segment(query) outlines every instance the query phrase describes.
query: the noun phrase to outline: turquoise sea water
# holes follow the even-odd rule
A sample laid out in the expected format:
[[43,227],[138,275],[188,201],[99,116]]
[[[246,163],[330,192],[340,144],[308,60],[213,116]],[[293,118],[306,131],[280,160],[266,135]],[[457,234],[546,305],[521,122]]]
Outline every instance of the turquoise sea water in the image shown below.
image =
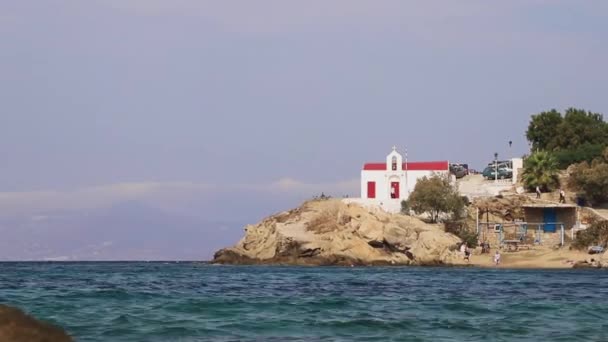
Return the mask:
[[0,263],[0,302],[20,307],[38,317],[62,326],[80,341],[380,341],[608,341],[608,272],[593,270],[522,270],[396,267],[382,268],[341,268],[213,266],[195,263]]

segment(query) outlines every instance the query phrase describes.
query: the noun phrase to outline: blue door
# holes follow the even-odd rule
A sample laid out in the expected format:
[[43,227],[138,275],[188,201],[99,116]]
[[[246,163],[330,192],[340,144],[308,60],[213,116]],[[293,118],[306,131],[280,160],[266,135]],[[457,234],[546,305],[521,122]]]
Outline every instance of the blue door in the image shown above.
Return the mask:
[[545,223],[544,226],[544,231],[547,232],[555,232],[556,230],[557,213],[555,208],[545,208],[544,211],[544,218],[543,222]]

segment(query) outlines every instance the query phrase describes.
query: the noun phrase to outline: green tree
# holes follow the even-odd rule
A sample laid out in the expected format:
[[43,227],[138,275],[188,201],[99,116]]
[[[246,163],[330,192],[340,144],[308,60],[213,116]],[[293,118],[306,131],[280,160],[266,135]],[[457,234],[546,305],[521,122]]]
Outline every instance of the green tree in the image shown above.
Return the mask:
[[441,175],[434,175],[429,177],[424,177],[417,181],[416,185],[407,202],[402,204],[402,208],[410,208],[418,214],[429,213],[432,222],[437,222],[438,218],[441,213],[449,213],[454,217],[459,217],[463,212],[465,205],[465,200],[459,194],[456,188],[450,184],[449,178]]
[[526,188],[533,190],[538,186],[544,191],[549,191],[554,189],[559,183],[557,162],[553,155],[545,151],[540,151],[533,153],[524,160],[524,167],[522,177],[523,182]]
[[604,145],[608,144],[608,125],[603,119],[602,114],[589,112],[581,109],[570,108],[566,110],[563,121],[558,125],[556,134],[555,134],[552,145],[548,146],[548,150],[566,150],[575,149],[585,145]]
[[542,112],[538,114],[532,115],[526,134],[527,139],[532,145],[532,151],[543,150],[547,150],[553,145],[556,134],[557,136],[558,128],[563,120],[562,115],[554,109],[547,112]]
[[601,156],[601,152],[608,144],[608,124],[604,120],[602,114],[590,112],[580,109],[568,108],[563,115],[554,109],[546,112],[532,115],[526,134],[527,139],[531,144],[532,152],[547,151],[554,153],[557,160],[559,168],[566,168],[570,165],[584,161],[590,162],[597,157]]
[[603,157],[597,158],[590,164],[586,162],[581,163],[574,166],[570,173],[569,177],[568,184],[582,195],[588,201],[592,204],[600,204],[608,201],[608,148],[606,148],[603,153]]
[[584,161],[588,161],[589,162],[597,158],[602,156],[602,152],[605,150],[605,145],[598,145],[600,144],[593,145],[589,144],[585,144],[575,148],[556,151],[552,153],[554,156],[560,169],[565,169],[574,164],[580,163]]

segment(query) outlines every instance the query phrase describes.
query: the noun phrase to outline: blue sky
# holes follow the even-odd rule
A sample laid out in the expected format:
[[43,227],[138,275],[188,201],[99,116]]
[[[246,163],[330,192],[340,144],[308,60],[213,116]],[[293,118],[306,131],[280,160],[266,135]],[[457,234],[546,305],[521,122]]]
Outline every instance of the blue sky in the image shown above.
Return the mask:
[[[605,82],[608,78],[608,4],[603,1],[344,1],[209,1],[185,0],[25,1],[0,1],[0,155],[2,162],[0,182],[0,216],[20,216],[23,220],[58,211],[76,214],[136,202],[173,215],[236,223],[229,236],[240,237],[242,224],[293,206],[316,192],[357,195],[359,171],[365,161],[382,161],[392,145],[407,148],[411,160],[450,159],[481,167],[496,153],[522,155],[528,148],[524,135],[530,114],[551,108],[564,109],[571,106],[608,113]],[[211,235],[228,234],[211,226],[203,228]],[[6,226],[3,234],[22,234],[17,228]],[[202,241],[207,255],[218,246]],[[514,142],[512,151],[507,150],[509,139]]]

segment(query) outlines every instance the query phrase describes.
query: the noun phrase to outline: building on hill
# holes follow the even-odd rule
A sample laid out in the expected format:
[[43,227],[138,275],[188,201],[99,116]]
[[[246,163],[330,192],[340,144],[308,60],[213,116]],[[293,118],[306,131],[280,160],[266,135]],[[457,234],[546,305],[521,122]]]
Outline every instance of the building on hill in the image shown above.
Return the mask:
[[449,175],[449,161],[411,162],[407,161],[407,153],[405,160],[394,146],[392,152],[386,156],[385,162],[371,163],[365,163],[361,172],[361,198],[357,199],[348,199],[347,202],[355,202],[369,206],[378,206],[387,211],[392,212],[400,212],[401,201],[407,199],[414,188],[418,180],[426,176],[430,176],[434,174]]

